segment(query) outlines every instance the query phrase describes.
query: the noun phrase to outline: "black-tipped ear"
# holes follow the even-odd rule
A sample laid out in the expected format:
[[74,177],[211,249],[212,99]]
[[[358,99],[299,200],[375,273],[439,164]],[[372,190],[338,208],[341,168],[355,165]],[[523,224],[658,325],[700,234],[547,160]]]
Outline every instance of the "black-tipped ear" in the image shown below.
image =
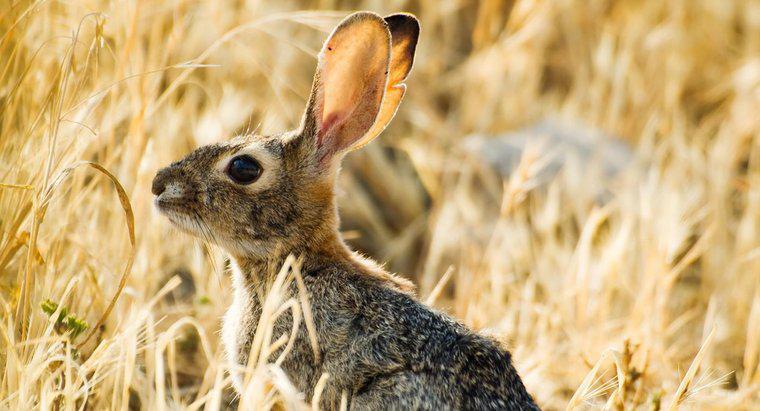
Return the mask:
[[412,68],[417,44],[420,31],[420,26],[416,17],[410,14],[401,13],[387,16],[384,19],[388,25],[392,38],[391,70],[389,80],[390,83],[399,83],[405,80]]
[[385,94],[381,107],[374,124],[365,134],[351,145],[347,150],[355,150],[369,143],[385,129],[395,115],[406,90],[406,85],[403,83],[412,69],[416,47],[420,31],[419,21],[411,14],[400,13],[391,15],[384,18],[391,34],[391,60]]

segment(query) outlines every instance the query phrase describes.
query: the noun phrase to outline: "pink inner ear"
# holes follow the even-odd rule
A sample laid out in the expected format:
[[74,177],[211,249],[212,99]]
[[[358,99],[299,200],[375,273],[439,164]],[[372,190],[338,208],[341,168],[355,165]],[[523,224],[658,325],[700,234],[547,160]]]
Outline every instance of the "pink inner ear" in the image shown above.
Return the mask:
[[327,143],[331,143],[324,140],[329,134],[345,119],[344,112],[332,112],[325,118],[324,118],[317,136],[317,146],[321,148]]

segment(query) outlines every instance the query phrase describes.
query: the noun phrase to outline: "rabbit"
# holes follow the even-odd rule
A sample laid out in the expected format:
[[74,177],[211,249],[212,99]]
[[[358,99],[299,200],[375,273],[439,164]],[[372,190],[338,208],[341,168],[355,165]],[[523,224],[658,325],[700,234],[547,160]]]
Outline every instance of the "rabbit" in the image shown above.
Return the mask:
[[[346,17],[331,34],[320,51],[311,93],[299,129],[272,136],[240,136],[221,143],[202,147],[157,173],[151,185],[157,209],[179,229],[218,244],[229,253],[234,293],[233,301],[223,321],[222,337],[229,361],[238,369],[246,364],[268,286],[288,255],[299,256],[319,350],[313,351],[306,328],[300,327],[292,349],[280,364],[292,383],[309,399],[323,372],[330,375],[320,397],[322,408],[337,409],[343,400],[350,409],[539,409],[512,364],[510,354],[489,338],[479,335],[444,314],[427,307],[415,297],[412,284],[350,250],[341,237],[335,197],[336,180],[342,156],[374,139],[392,119],[406,90],[404,82],[411,70],[420,29],[417,19],[409,14],[394,14],[384,18],[372,12],[357,12]],[[274,336],[291,331],[293,318],[287,313],[275,320]],[[233,372],[233,384],[240,393],[242,376]],[[288,292],[295,296],[299,289],[294,284]]]

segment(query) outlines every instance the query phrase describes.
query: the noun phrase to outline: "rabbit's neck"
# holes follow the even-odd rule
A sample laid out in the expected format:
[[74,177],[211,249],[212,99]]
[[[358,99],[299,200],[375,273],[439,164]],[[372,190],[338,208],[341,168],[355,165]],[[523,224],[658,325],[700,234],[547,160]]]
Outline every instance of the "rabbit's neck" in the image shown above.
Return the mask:
[[231,255],[235,275],[239,276],[235,286],[270,285],[285,263],[287,258],[291,256],[300,259],[302,270],[306,270],[329,264],[344,263],[352,259],[352,253],[337,232],[328,236],[322,236],[317,240],[310,242],[307,246],[290,247],[281,244],[266,255],[253,254]]
[[254,255],[232,256],[233,264],[233,284],[236,289],[255,290],[262,292],[267,291],[290,255],[300,259],[302,273],[309,273],[318,271],[327,267],[337,267],[374,278],[385,283],[389,286],[403,292],[414,293],[414,286],[410,281],[387,272],[374,261],[350,250],[337,231],[333,236],[310,242],[310,246],[293,248],[281,247],[265,257]]

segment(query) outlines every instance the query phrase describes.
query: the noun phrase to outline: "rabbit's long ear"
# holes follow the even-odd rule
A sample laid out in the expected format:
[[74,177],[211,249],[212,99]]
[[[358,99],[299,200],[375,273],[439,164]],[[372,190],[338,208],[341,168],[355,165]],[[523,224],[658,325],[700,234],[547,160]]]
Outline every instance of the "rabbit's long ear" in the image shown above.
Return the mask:
[[387,83],[391,56],[391,35],[386,22],[377,14],[366,12],[357,12],[345,18],[325,42],[319,55],[317,69],[303,124],[304,134],[314,139],[320,161],[349,148],[371,129],[380,111]]
[[406,91],[406,86],[403,82],[411,71],[420,30],[419,22],[412,14],[392,14],[384,18],[388,25],[392,36],[392,46],[389,76],[383,101],[378,115],[374,123],[367,133],[350,146],[349,150],[355,150],[367,144],[384,130],[394,116]]

